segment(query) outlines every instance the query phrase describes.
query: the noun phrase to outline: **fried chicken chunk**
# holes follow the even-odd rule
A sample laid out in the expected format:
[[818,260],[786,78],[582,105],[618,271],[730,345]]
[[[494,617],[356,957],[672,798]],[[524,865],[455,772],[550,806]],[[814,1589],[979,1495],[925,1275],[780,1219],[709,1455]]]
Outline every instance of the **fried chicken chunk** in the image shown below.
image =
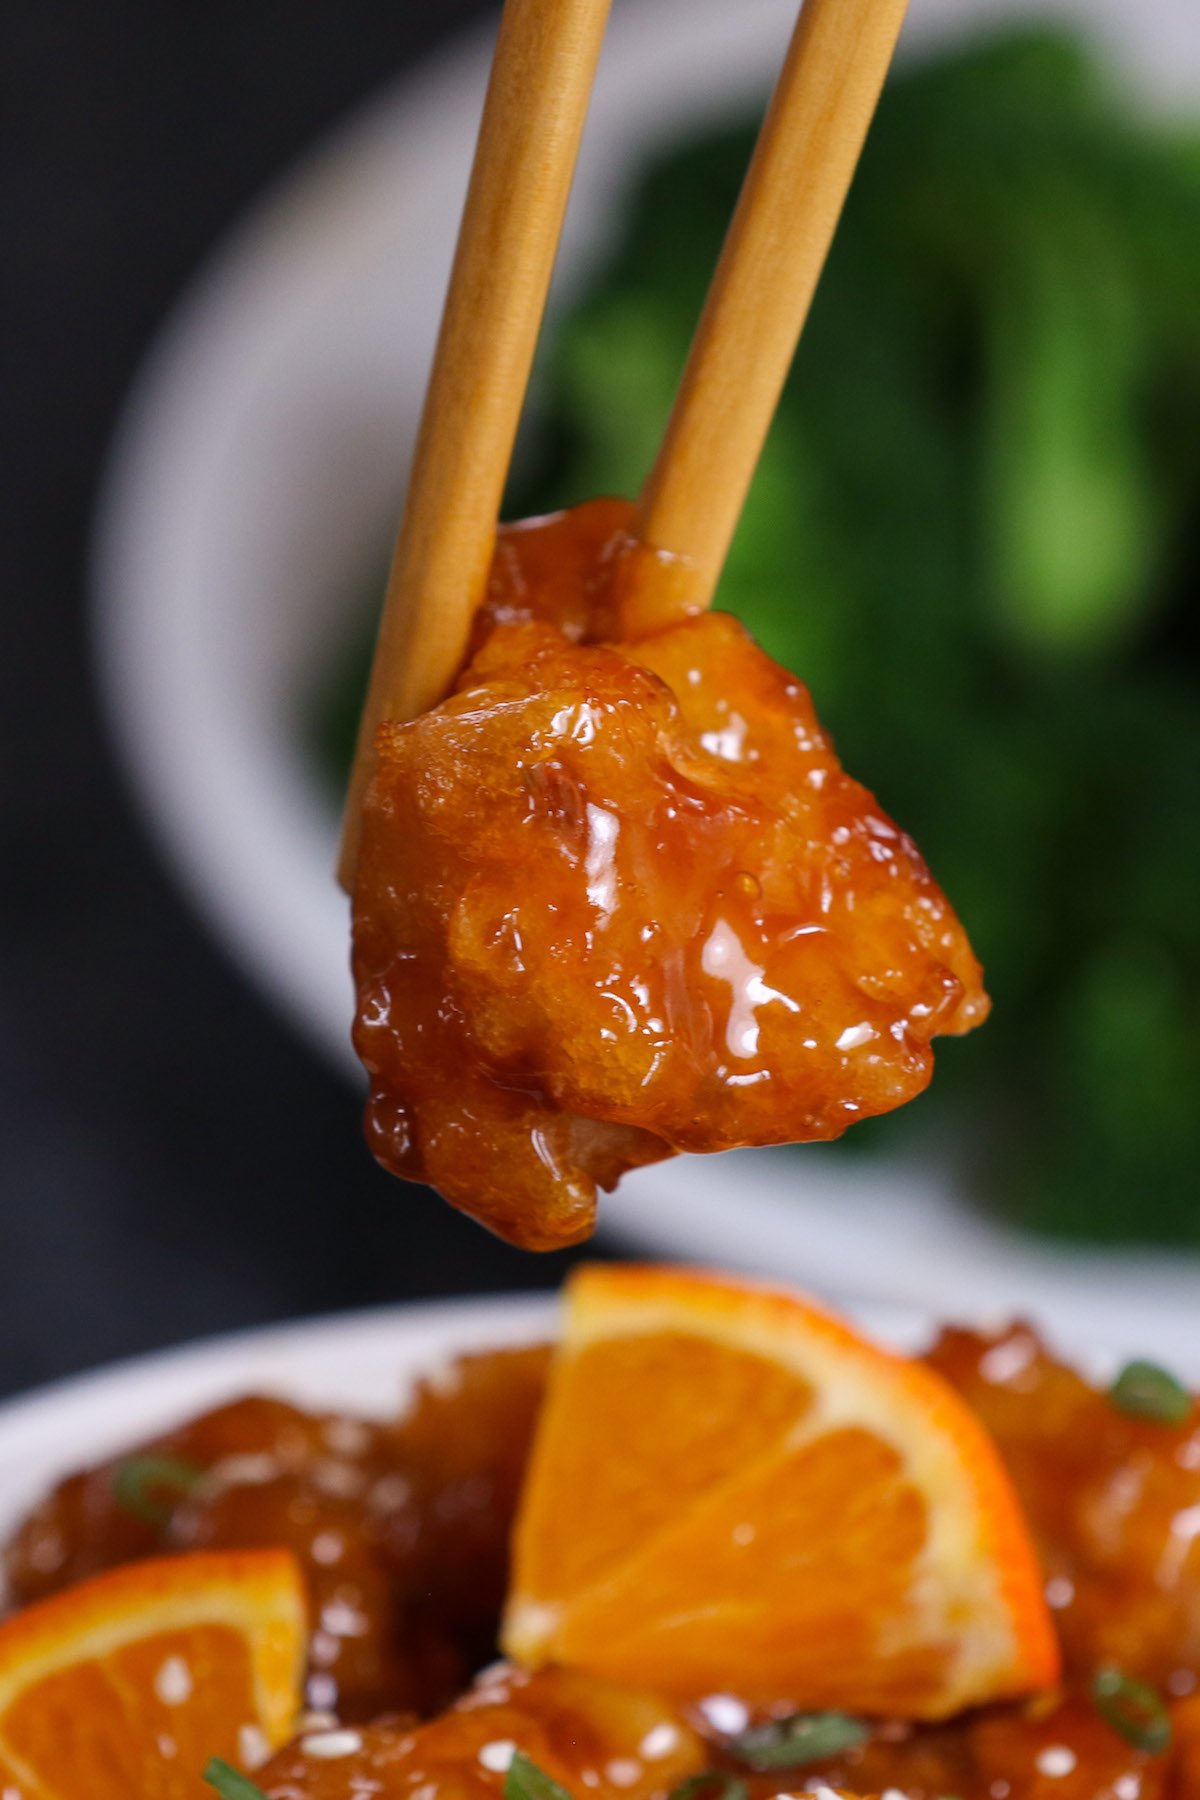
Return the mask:
[[380,730],[378,772],[367,798],[355,898],[356,1047],[372,1079],[366,1133],[377,1158],[398,1174],[432,1182],[450,1200],[510,1240],[538,1249],[578,1241],[592,1231],[597,1195],[628,1169],[680,1151],[835,1138],[853,1121],[903,1105],[930,1081],[934,1035],[969,1031],[988,1011],[979,968],[960,925],[911,841],[841,767],[802,684],[769,659],[730,616],[712,612],[630,642],[602,640],[619,625],[608,580],[627,545],[628,509],[608,501],[504,532],[471,657],[451,699],[409,724]]
[[543,1384],[547,1352],[536,1349],[462,1357],[435,1382],[421,1384],[406,1415],[393,1423],[309,1413],[278,1400],[255,1397],[231,1402],[120,1458],[62,1482],[25,1520],[4,1554],[9,1593],[15,1605],[28,1604],[105,1568],[150,1554],[189,1549],[281,1547],[294,1551],[306,1573],[313,1621],[306,1692],[309,1706],[355,1720],[407,1709],[423,1714],[446,1704],[495,1652],[497,1621],[507,1577],[509,1531]]
[[655,1699],[571,1671],[551,1669],[532,1676],[501,1665],[490,1672],[448,1712],[422,1726],[383,1722],[358,1732],[312,1731],[275,1757],[255,1778],[270,1800],[340,1800],[357,1793],[397,1800],[419,1791],[424,1800],[500,1800],[514,1750],[518,1750],[571,1794],[594,1796],[596,1800],[663,1800],[679,1782],[706,1767],[706,1754],[699,1737]]
[[1171,1694],[1189,1694],[1200,1677],[1200,1407],[1193,1401],[1174,1422],[1132,1414],[1053,1356],[1030,1327],[1017,1325],[993,1337],[955,1328],[945,1330],[928,1358],[936,1370],[955,1385],[992,1434],[1018,1490],[1047,1571],[1047,1590],[1068,1668],[1087,1678],[1100,1665],[1110,1664]]
[[[1102,1719],[1087,1696],[1046,1694],[1031,1701],[968,1713],[937,1727],[895,1721],[875,1724],[864,1743],[804,1768],[805,1783],[904,1796],[906,1800],[1065,1800],[1161,1800],[1172,1772],[1169,1756],[1133,1745]],[[785,1786],[777,1774],[751,1777],[750,1800],[772,1800]]]

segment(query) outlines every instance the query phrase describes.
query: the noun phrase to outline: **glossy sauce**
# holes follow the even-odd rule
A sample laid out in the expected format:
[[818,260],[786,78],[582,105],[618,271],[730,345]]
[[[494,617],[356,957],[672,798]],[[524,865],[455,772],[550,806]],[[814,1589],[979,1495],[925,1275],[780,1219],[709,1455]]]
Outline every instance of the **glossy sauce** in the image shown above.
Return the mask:
[[578,1800],[663,1800],[677,1784],[707,1765],[705,1747],[687,1725],[654,1699],[560,1669],[532,1675],[499,1666],[443,1716],[423,1726],[385,1722],[357,1733],[309,1731],[256,1776],[271,1800],[342,1800],[351,1795],[378,1795],[387,1799],[500,1800],[515,1746]]
[[1050,1353],[1031,1329],[1020,1325],[991,1338],[962,1330],[945,1330],[928,1359],[960,1392],[991,1431],[1017,1487],[1042,1555],[1050,1601],[1069,1667],[1085,1672],[1110,1662],[1180,1698],[1193,1692],[1200,1667],[1200,1408],[1177,1426],[1130,1416]]
[[377,1158],[398,1174],[434,1183],[448,1199],[514,1242],[541,1248],[577,1241],[593,1229],[597,1187],[611,1187],[626,1169],[681,1151],[837,1137],[854,1121],[904,1104],[930,1081],[934,1035],[967,1031],[987,1015],[979,968],[957,920],[912,843],[840,766],[803,685],[764,655],[732,617],[712,612],[631,643],[598,641],[619,628],[620,581],[631,515],[623,502],[596,502],[573,513],[504,530],[470,658],[452,698],[407,726],[381,729],[378,774],[367,800],[355,903],[356,1046],[372,1080],[366,1133]]
[[248,1398],[217,1409],[131,1453],[173,1458],[200,1476],[190,1490],[147,1489],[160,1521],[137,1517],[122,1500],[117,1473],[128,1457],[68,1479],[30,1514],[4,1553],[10,1600],[26,1605],[102,1569],[151,1554],[194,1548],[288,1547],[298,1556],[307,1577],[313,1619],[306,1693],[309,1706],[355,1721],[393,1710],[433,1711],[461,1692],[474,1670],[491,1657],[507,1573],[508,1535],[544,1376],[546,1351],[532,1350],[462,1358],[435,1384],[422,1385],[409,1412],[394,1424],[306,1412],[276,1400]]
[[[276,1401],[248,1400],[212,1412],[152,1446],[205,1467],[208,1480],[173,1509],[162,1531],[137,1521],[114,1502],[113,1464],[73,1478],[31,1514],[6,1552],[10,1587],[22,1603],[112,1563],[181,1544],[288,1544],[305,1563],[315,1608],[308,1704],[339,1713],[338,1729],[315,1724],[259,1778],[272,1798],[420,1794],[420,1800],[486,1800],[503,1789],[500,1751],[479,1762],[484,1745],[516,1743],[580,1800],[658,1799],[698,1767],[720,1767],[746,1778],[753,1800],[822,1787],[924,1800],[1200,1800],[1200,1575],[1190,1526],[1200,1515],[1200,1418],[1169,1426],[1127,1416],[1019,1325],[990,1336],[948,1329],[928,1355],[989,1426],[1014,1477],[1040,1550],[1066,1653],[1065,1690],[928,1726],[882,1720],[863,1745],[797,1769],[758,1774],[740,1768],[729,1744],[754,1717],[732,1692],[680,1716],[657,1700],[576,1675],[492,1670],[442,1717],[417,1731],[413,1716],[446,1705],[493,1652],[507,1568],[507,1537],[546,1371],[544,1350],[462,1358],[394,1424],[310,1415]],[[1176,1743],[1166,1755],[1136,1747],[1099,1714],[1089,1692],[1094,1671],[1108,1661],[1152,1683],[1172,1709]],[[409,1716],[358,1726],[382,1713]]]

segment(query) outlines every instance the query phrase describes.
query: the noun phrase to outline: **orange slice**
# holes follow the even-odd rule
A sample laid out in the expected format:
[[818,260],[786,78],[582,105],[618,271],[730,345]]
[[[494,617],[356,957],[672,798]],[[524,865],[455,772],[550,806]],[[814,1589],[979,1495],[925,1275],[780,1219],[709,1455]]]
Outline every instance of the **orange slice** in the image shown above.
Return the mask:
[[1006,1472],[985,1430],[950,1388],[923,1365],[885,1352],[797,1295],[683,1269],[593,1266],[578,1271],[568,1286],[565,1325],[515,1530],[514,1573],[502,1639],[507,1652],[530,1667],[557,1661],[686,1700],[727,1690],[754,1704],[844,1709],[928,1719],[1052,1682],[1060,1664],[1034,1549]]
[[306,1643],[306,1611],[302,1579],[294,1559],[283,1551],[199,1553],[129,1565],[62,1592],[0,1624],[0,1792],[38,1800],[213,1800],[200,1774],[213,1754],[242,1765],[272,1751],[289,1736],[297,1714]]

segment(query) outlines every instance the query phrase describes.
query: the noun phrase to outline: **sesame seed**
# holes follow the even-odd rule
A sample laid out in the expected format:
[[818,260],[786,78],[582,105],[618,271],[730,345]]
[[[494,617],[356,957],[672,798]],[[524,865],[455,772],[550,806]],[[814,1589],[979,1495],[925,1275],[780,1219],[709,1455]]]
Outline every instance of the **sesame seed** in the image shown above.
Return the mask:
[[717,1694],[708,1697],[700,1702],[700,1710],[713,1729],[725,1735],[732,1735],[745,1730],[749,1720],[749,1712],[744,1703],[732,1695]]
[[369,1622],[361,1610],[342,1598],[336,1596],[322,1608],[320,1619],[321,1629],[337,1638],[360,1637],[369,1632]]
[[163,1705],[173,1706],[187,1702],[193,1691],[193,1680],[189,1667],[181,1657],[172,1655],[166,1658],[158,1670],[154,1679],[154,1692]]
[[1077,1765],[1076,1754],[1066,1745],[1051,1745],[1040,1751],[1035,1760],[1037,1769],[1040,1773],[1049,1777],[1063,1777],[1072,1773]]
[[635,1760],[627,1758],[612,1759],[606,1766],[605,1773],[615,1787],[631,1787],[637,1783],[642,1773],[642,1765]]
[[370,1436],[368,1428],[362,1421],[346,1417],[335,1417],[326,1422],[323,1433],[327,1445],[337,1455],[347,1457],[361,1456],[369,1448]]
[[1046,1583],[1044,1592],[1047,1605],[1053,1609],[1060,1610],[1069,1606],[1075,1598],[1075,1586],[1067,1576],[1054,1576]]
[[270,1757],[270,1746],[266,1735],[258,1725],[251,1723],[240,1725],[238,1735],[238,1748],[239,1758],[244,1768],[251,1772],[262,1766]]
[[310,1672],[306,1687],[306,1692],[310,1707],[315,1712],[332,1714],[338,1699],[337,1683],[333,1677],[324,1672]]
[[1035,1347],[1030,1337],[1018,1336],[1000,1342],[990,1348],[980,1360],[979,1370],[984,1380],[993,1385],[1005,1385],[1027,1369],[1035,1356]]
[[516,1750],[515,1741],[501,1739],[485,1743],[477,1753],[477,1759],[482,1767],[496,1773],[506,1773],[511,1766]]
[[299,1746],[302,1753],[317,1760],[331,1760],[355,1754],[363,1748],[363,1739],[358,1731],[347,1729],[339,1729],[309,1734],[301,1738]]
[[642,1740],[639,1749],[640,1755],[649,1760],[655,1760],[669,1755],[679,1745],[679,1732],[673,1724],[664,1721],[651,1729]]

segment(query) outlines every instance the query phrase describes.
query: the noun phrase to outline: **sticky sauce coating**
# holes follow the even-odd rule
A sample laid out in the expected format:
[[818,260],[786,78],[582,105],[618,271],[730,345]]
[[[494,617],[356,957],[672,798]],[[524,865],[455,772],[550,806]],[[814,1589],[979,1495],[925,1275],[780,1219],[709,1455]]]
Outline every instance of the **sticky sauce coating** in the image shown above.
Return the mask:
[[257,1779],[270,1800],[342,1800],[348,1795],[411,1796],[416,1800],[501,1800],[515,1748],[578,1800],[664,1800],[680,1782],[705,1768],[708,1758],[698,1735],[653,1698],[564,1670],[549,1670],[532,1676],[502,1665],[483,1679],[447,1713],[423,1726],[386,1722],[360,1732],[308,1732],[263,1770]]
[[[25,1604],[101,1568],[173,1547],[288,1545],[303,1561],[314,1610],[307,1704],[337,1713],[333,1724],[312,1723],[255,1778],[272,1800],[415,1795],[421,1800],[499,1800],[514,1744],[581,1800],[660,1800],[699,1768],[719,1768],[746,1782],[749,1800],[834,1790],[927,1800],[1200,1800],[1200,1407],[1172,1424],[1131,1416],[1053,1355],[1027,1326],[988,1335],[947,1329],[927,1356],[987,1424],[1016,1483],[1042,1558],[1048,1597],[1065,1646],[1065,1688],[925,1726],[898,1719],[873,1721],[862,1744],[791,1770],[749,1772],[733,1754],[738,1733],[760,1719],[732,1688],[680,1714],[654,1698],[559,1669],[528,1676],[501,1665],[467,1686],[473,1671],[493,1659],[513,1511],[547,1366],[544,1350],[466,1357],[420,1389],[403,1417],[385,1423],[306,1413],[276,1400],[244,1400],[218,1409],[145,1448],[203,1467],[206,1477],[153,1524],[122,1508],[111,1463],[70,1478],[29,1515],[5,1551],[11,1597]],[[1096,1669],[1108,1663],[1153,1686],[1171,1717],[1174,1741],[1166,1751],[1130,1741],[1098,1709],[1090,1690]],[[449,1711],[419,1727],[414,1718],[454,1701]]]
[[967,1031],[987,1015],[979,968],[960,925],[912,842],[841,768],[803,685],[770,660],[730,616],[711,613],[632,642],[614,642],[630,514],[623,502],[595,502],[572,513],[504,530],[468,663],[450,700],[410,724],[381,729],[378,773],[367,799],[355,902],[356,1046],[372,1081],[366,1131],[375,1156],[397,1174],[433,1183],[448,1199],[515,1243],[543,1249],[584,1239],[593,1227],[597,1193],[630,1168],[679,1152],[838,1137],[853,1121],[903,1105],[929,1083],[934,1035]]
[[994,1437],[1021,1498],[1046,1570],[1048,1598],[1069,1667],[1088,1672],[1109,1663],[1177,1698],[1193,1694],[1200,1671],[1200,1410],[1195,1403],[1177,1423],[1131,1415],[1050,1354],[1033,1330],[1019,1323],[995,1338],[960,1329],[944,1330],[928,1359],[960,1392]]
[[[4,1551],[4,1575],[11,1602],[26,1606],[109,1567],[152,1555],[196,1549],[286,1548],[295,1554],[306,1576],[312,1624],[305,1694],[307,1706],[354,1722],[388,1712],[428,1713],[451,1701],[495,1651],[496,1624],[507,1579],[509,1532],[547,1365],[547,1352],[533,1348],[460,1358],[434,1382],[420,1384],[404,1416],[386,1421],[310,1413],[276,1399],[251,1396],[219,1407],[116,1460],[68,1478],[30,1513]],[[126,1476],[140,1468],[147,1477],[132,1494]],[[160,1480],[154,1470],[175,1470],[183,1480]]]

